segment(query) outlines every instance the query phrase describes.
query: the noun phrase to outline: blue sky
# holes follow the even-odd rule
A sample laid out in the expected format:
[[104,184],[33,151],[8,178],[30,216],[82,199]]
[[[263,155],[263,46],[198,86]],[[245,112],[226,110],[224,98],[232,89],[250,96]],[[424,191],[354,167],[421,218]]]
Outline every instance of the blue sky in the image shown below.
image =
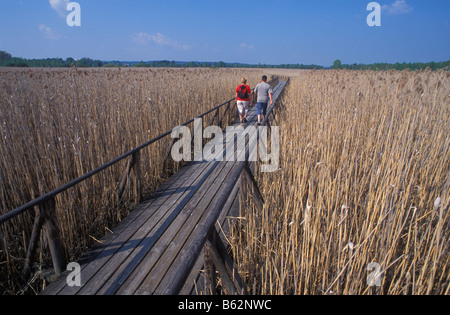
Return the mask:
[[138,61],[142,60],[215,61],[276,64],[289,63],[315,64],[329,66],[338,58],[344,63],[403,62],[421,62],[450,60],[450,0],[391,0],[377,1],[381,6],[381,27],[368,27],[366,20],[368,15],[367,6],[371,0],[250,0],[246,1],[220,0],[77,0],[81,8],[81,27],[68,27],[66,17],[71,12],[64,10],[69,0],[0,0],[0,50],[4,50],[15,56],[27,58],[68,57],[107,60]]

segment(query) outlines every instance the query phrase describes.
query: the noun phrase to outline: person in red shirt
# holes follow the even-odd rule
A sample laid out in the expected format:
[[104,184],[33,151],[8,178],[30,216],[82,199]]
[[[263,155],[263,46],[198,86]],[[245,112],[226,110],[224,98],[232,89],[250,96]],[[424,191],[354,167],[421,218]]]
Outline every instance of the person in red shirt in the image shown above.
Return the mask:
[[241,80],[242,84],[237,87],[236,92],[237,106],[240,118],[240,122],[243,123],[247,122],[247,116],[249,108],[249,107],[253,105],[252,102],[252,93],[251,89],[247,84],[246,86],[247,80],[248,79],[244,78]]

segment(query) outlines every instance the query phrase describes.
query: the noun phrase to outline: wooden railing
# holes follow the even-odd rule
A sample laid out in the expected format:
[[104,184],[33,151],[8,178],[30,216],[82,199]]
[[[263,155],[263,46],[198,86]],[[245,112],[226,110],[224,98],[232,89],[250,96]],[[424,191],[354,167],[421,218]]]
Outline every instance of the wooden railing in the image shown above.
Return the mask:
[[[116,196],[120,199],[127,184],[132,185],[135,202],[140,203],[142,196],[142,187],[140,165],[140,152],[151,145],[171,135],[172,129],[143,144],[86,174],[42,196],[0,216],[0,244],[5,245],[6,241],[1,232],[1,225],[26,212],[34,210],[35,214],[35,218],[33,228],[28,247],[24,270],[25,275],[29,274],[32,261],[35,254],[40,237],[42,228],[44,226],[56,276],[59,275],[66,270],[66,264],[63,244],[60,238],[60,233],[57,220],[56,211],[56,197],[64,192],[126,159],[129,159],[121,182]],[[180,126],[187,126],[193,123],[196,119],[201,118],[204,122],[207,115],[212,115],[209,125],[211,125],[215,122],[217,126],[228,124],[236,117],[236,113],[232,112],[237,98],[233,98],[190,120]],[[163,167],[165,167],[173,145],[175,141],[172,141],[169,148]],[[278,84],[279,77],[273,77],[269,83],[273,85]],[[221,116],[221,109],[223,112]]]

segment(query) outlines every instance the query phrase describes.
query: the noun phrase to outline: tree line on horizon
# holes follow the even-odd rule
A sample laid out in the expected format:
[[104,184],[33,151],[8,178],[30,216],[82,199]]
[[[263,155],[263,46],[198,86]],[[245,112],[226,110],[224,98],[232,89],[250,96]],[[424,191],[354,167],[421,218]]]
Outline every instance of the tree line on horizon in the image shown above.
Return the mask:
[[[227,63],[222,61],[216,62],[181,62],[164,60],[158,61],[141,62],[102,61],[89,58],[83,58],[79,60],[70,57],[65,59],[59,58],[33,59],[29,59],[14,57],[10,54],[4,51],[0,51],[0,66],[5,67],[155,67],[184,68],[188,67],[213,68],[273,68],[296,69],[328,69],[328,67],[318,65],[288,64],[273,65],[263,64]],[[341,60],[336,60],[329,69],[366,70],[424,70],[428,68],[432,70],[437,70],[442,69],[449,70],[450,66],[450,61],[421,63],[397,63],[393,64],[385,63],[361,64],[342,64]]]
[[400,63],[398,62],[394,64],[386,63],[360,64],[355,63],[353,64],[342,64],[339,59],[335,61],[330,69],[336,69],[359,70],[371,70],[375,71],[384,70],[396,70],[400,71],[405,70],[426,70],[427,68],[433,71],[443,69],[448,71],[450,68],[450,61],[419,63],[421,62],[407,63],[406,62]]

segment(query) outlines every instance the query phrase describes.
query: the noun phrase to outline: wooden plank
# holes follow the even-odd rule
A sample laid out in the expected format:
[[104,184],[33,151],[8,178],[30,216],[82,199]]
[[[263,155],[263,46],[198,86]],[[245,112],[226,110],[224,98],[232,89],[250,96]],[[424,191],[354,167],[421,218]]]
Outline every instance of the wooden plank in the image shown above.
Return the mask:
[[[220,216],[216,225],[216,230],[222,241],[224,246],[228,246],[227,240],[230,236],[230,231],[232,222],[236,221],[236,217],[239,217],[239,183],[236,184]],[[204,291],[204,278],[202,270],[204,269],[204,262],[203,255],[200,255],[191,272],[185,285],[180,293],[182,295],[201,293],[199,294],[207,294]],[[256,110],[254,109],[253,111],[256,118]],[[251,117],[249,120],[249,125],[251,122]],[[255,119],[253,124],[257,121]],[[249,116],[250,118],[250,111]]]
[[[213,163],[208,163],[205,168],[198,165],[193,166],[199,172],[190,173],[191,177],[187,182],[164,200],[159,200],[151,205],[153,215],[138,229],[132,229],[133,234],[129,239],[107,264],[102,265],[102,270],[95,278],[94,283],[81,290],[80,294],[114,294],[115,292],[128,277],[135,267],[139,264],[141,260],[167,228],[177,215],[177,211],[181,211],[185,204],[195,192],[196,187],[208,177],[214,168]],[[127,244],[134,244],[134,246],[127,246]]]
[[[146,261],[147,266],[151,266],[152,265],[147,262],[149,261]],[[113,291],[109,290],[106,292],[110,293]],[[143,270],[141,269],[139,269],[142,274]],[[214,162],[217,163],[214,165],[219,165],[218,162]],[[117,288],[121,285],[115,287],[117,290]],[[128,276],[130,276],[129,274]],[[128,294],[130,294],[129,292]],[[213,177],[214,179],[214,176]]]
[[[140,275],[147,275],[153,268],[154,264],[158,262],[163,254],[173,242],[175,242],[174,237],[179,231],[183,231],[183,224],[190,221],[193,210],[200,200],[204,190],[212,184],[215,177],[219,175],[223,170],[223,166],[218,162],[216,162],[218,166],[207,180],[187,204],[174,220],[173,224],[155,245],[148,254],[145,262],[145,266],[137,271]],[[124,289],[120,291],[120,294],[133,294],[144,278],[139,279],[135,274],[132,280],[130,276],[130,281],[124,285]],[[159,254],[157,255],[153,255],[153,251]]]
[[[82,276],[83,286],[86,285],[98,270],[105,263],[111,258],[115,251],[120,249],[117,244],[126,243],[136,229],[141,225],[145,223],[152,214],[149,210],[156,203],[160,204],[170,197],[169,192],[175,191],[188,180],[191,178],[192,174],[188,172],[189,168],[185,168],[172,177],[155,192],[153,198],[143,203],[133,211],[113,230],[113,234],[107,236],[100,241],[104,244],[96,246],[85,254],[79,261],[82,267]],[[48,289],[43,293],[47,294],[75,294],[82,288],[75,288],[65,287],[65,278],[63,277],[56,282],[51,284]]]
[[[239,185],[237,182],[222,212],[216,225],[217,232],[223,242],[224,246],[228,246],[227,240],[230,236],[230,224],[236,220],[235,217],[239,217]],[[207,294],[203,291],[204,287],[203,283],[204,275],[199,271],[204,269],[204,261],[202,255],[201,255],[195,264],[191,272],[185,285],[181,291],[180,294],[184,295],[190,293],[197,294],[199,289],[201,294]],[[249,113],[249,122],[245,125],[247,126],[256,124],[256,109],[254,108]]]
[[206,208],[222,186],[234,163],[225,163],[221,162],[218,170],[221,166],[221,172],[215,176],[211,176],[211,180],[206,182],[202,188],[186,206],[182,213],[177,218],[174,227],[171,232],[164,236],[165,238],[161,240],[161,244],[157,243],[153,249],[162,253],[154,267],[151,270],[144,281],[139,287],[139,289],[144,288],[145,291],[152,294],[152,290],[155,290],[158,284],[166,273],[167,269],[177,257],[187,239],[191,234],[195,228],[198,222],[202,218]]
[[[179,284],[178,282],[189,275],[183,275],[186,271],[190,272],[192,258],[191,255],[196,255],[200,247],[202,247],[205,242],[209,232],[214,227],[222,209],[218,209],[224,206],[230,193],[234,189],[237,179],[241,175],[236,173],[236,171],[242,172],[245,162],[224,162],[222,163],[232,164],[233,166],[227,179],[223,184],[222,189],[217,193],[209,204],[204,215],[201,218],[195,228],[196,233],[192,233],[184,245],[183,249],[177,257],[176,261],[172,264],[158,287],[156,291],[152,292],[150,287],[141,287],[138,293],[141,294],[171,294],[176,291],[181,290],[182,286],[178,288]],[[256,141],[248,144],[250,150],[258,143]],[[240,153],[245,155],[245,151]],[[212,223],[212,227],[208,225]]]
[[[177,294],[182,287],[198,255],[201,251],[205,242],[219,215],[218,212],[225,202],[234,186],[235,182],[239,176],[241,169],[241,162],[233,163],[233,168],[230,173],[228,181],[224,183],[223,189],[215,195],[213,201],[210,205],[207,210],[209,214],[202,217],[200,222],[196,226],[196,233],[192,233],[183,248],[176,260],[170,267],[166,274],[167,274],[161,282],[154,294],[164,294],[166,295]],[[147,288],[141,288],[143,293],[147,293]],[[214,210],[214,215],[211,215],[212,210]]]

